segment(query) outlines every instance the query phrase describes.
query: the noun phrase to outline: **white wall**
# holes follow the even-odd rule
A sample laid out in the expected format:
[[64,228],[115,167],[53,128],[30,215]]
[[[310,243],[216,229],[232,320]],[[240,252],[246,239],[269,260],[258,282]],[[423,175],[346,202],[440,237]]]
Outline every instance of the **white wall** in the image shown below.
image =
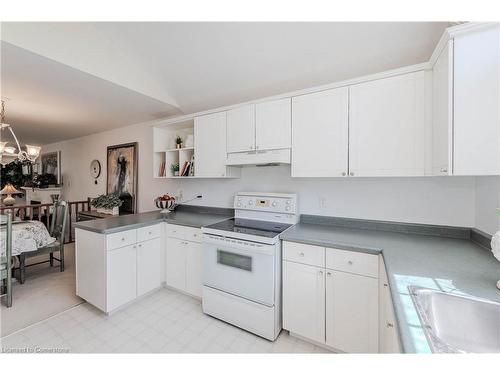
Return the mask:
[[[64,184],[63,193],[66,200],[84,200],[89,196],[94,197],[106,191],[106,146],[135,141],[139,142],[139,194],[138,207],[141,212],[155,209],[153,201],[156,196],[166,193],[176,193],[182,189],[185,200],[197,194],[202,194],[203,198],[195,204],[224,207],[231,207],[233,195],[238,191],[264,191],[295,192],[299,194],[300,213],[372,219],[463,226],[475,226],[475,178],[446,177],[408,178],[332,178],[326,179],[290,178],[290,166],[270,167],[247,167],[243,169],[241,179],[219,179],[162,180],[153,178],[152,155],[152,130],[147,125],[134,125],[55,144],[44,146],[42,152],[62,150],[62,169]],[[89,170],[90,161],[96,158],[101,162],[103,169],[98,185],[94,185]]]
[[491,235],[500,230],[500,216],[496,215],[496,208],[500,208],[500,177],[496,176],[490,177],[477,177],[476,180],[475,216],[475,227]]

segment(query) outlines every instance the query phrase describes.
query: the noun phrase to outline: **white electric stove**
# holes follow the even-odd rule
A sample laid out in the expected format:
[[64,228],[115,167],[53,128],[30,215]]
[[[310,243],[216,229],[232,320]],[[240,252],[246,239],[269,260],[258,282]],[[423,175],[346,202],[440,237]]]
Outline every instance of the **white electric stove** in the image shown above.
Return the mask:
[[234,198],[235,217],[203,228],[203,312],[268,339],[274,341],[281,330],[281,242],[278,235],[299,221],[297,210],[297,198],[295,194],[240,192]]

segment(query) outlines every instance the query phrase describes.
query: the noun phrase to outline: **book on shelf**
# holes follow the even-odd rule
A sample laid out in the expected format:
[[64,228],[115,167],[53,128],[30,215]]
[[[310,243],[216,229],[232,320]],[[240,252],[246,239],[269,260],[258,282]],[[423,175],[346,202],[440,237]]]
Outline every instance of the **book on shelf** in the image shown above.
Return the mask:
[[165,161],[162,161],[159,166],[158,176],[160,177],[164,177],[165,175]]
[[190,176],[194,176],[194,170],[195,166],[194,159],[194,155],[192,155],[190,163],[190,167],[189,174]]
[[179,176],[185,176],[186,170],[188,166],[189,162],[187,161],[186,160],[183,164],[182,169],[180,171]]

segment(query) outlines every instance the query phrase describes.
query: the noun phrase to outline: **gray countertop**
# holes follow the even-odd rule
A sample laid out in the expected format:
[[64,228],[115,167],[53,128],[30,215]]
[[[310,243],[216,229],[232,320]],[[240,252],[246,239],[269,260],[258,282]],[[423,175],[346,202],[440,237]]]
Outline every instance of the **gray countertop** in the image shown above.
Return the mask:
[[205,209],[201,208],[198,210],[187,210],[179,209],[173,212],[166,214],[161,214],[160,210],[136,214],[119,216],[103,219],[88,221],[78,222],[74,224],[75,228],[81,229],[104,234],[108,234],[130,229],[134,229],[162,222],[199,228],[233,217],[232,210],[214,210],[210,208]]
[[500,301],[500,292],[496,287],[496,283],[500,278],[500,262],[496,261],[491,252],[466,239],[462,239],[385,231],[347,228],[328,225],[306,224],[301,223],[289,229],[280,236],[283,240],[375,254],[382,253],[389,281],[403,351],[407,353],[429,353],[430,349],[408,290],[410,284],[460,294],[465,294]]

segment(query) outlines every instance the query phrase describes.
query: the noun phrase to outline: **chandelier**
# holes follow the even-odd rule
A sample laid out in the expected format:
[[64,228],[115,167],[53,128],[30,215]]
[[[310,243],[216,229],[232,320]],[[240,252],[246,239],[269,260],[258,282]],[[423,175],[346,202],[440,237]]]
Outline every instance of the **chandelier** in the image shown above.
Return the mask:
[[[10,124],[5,123],[5,104],[3,100],[1,100],[1,120],[0,127],[2,134],[4,130],[8,129],[15,141],[17,147],[10,145],[7,141],[2,141],[2,137],[0,134],[0,162],[3,166],[17,159],[22,162],[27,161],[32,163],[36,160],[40,153],[41,147],[27,144],[25,146],[25,150],[21,149],[20,144]],[[3,160],[4,155],[13,159],[5,163]]]

